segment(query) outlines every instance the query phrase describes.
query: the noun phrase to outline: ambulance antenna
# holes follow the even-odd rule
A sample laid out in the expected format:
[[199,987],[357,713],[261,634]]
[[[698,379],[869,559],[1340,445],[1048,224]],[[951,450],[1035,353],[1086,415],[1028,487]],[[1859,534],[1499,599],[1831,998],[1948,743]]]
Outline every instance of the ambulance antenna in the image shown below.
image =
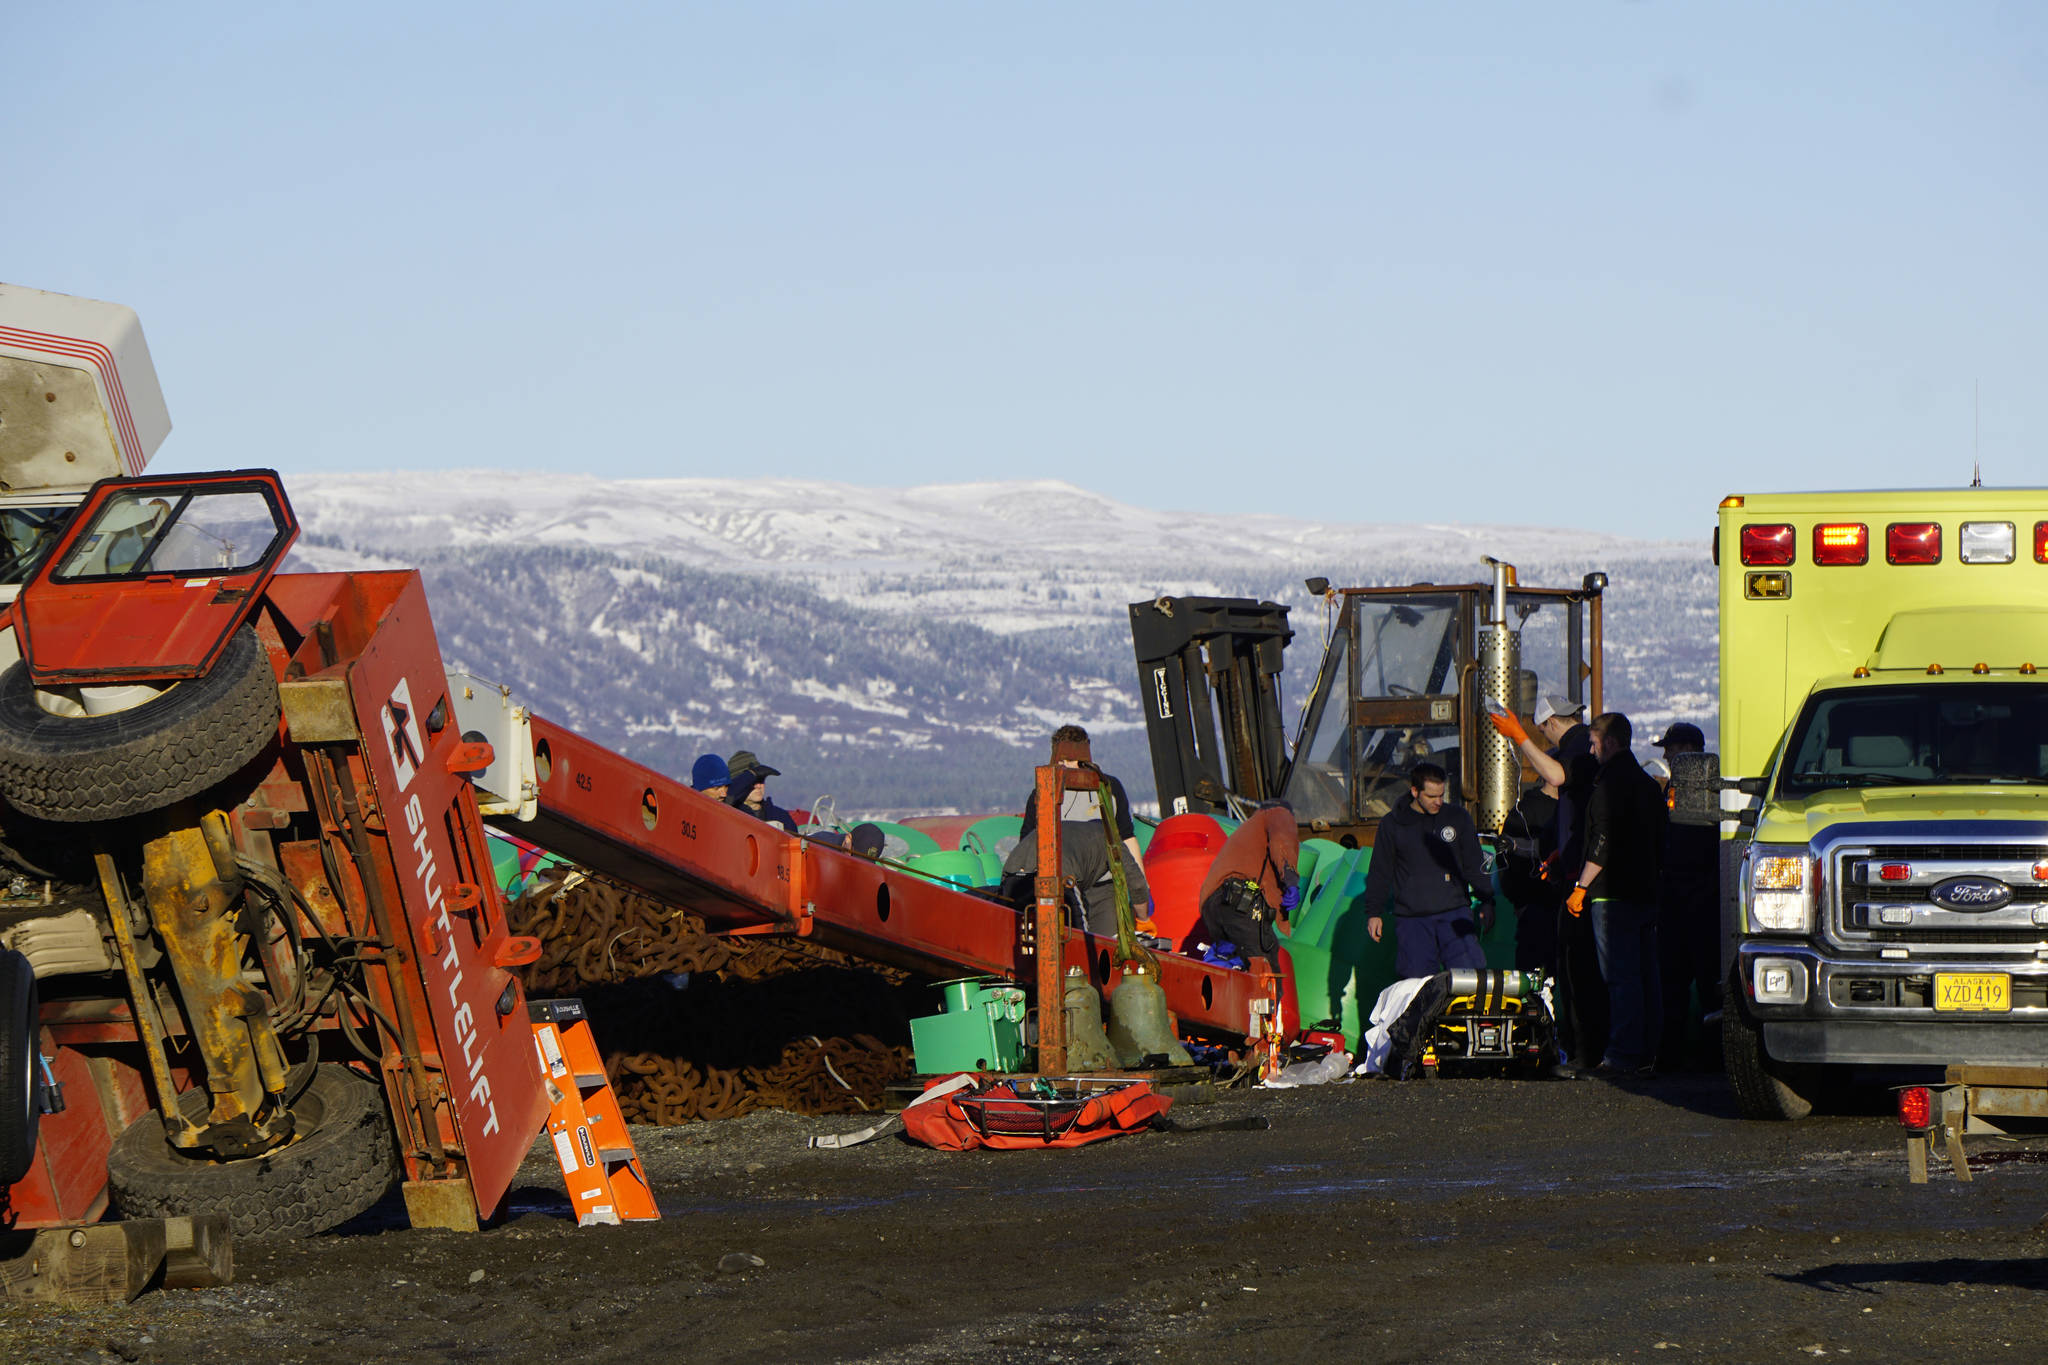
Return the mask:
[[1982,380],[1973,380],[1973,476],[1971,487],[1982,487],[1979,442],[1981,425],[1979,395]]

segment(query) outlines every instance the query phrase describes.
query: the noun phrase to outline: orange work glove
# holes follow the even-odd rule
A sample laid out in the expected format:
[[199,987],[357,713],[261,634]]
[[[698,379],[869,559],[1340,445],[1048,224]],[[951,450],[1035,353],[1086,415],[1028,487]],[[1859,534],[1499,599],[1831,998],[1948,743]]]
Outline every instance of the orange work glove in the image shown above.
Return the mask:
[[1499,733],[1516,745],[1529,742],[1529,736],[1526,730],[1513,714],[1488,709],[1487,717]]
[[1575,918],[1581,917],[1584,912],[1587,889],[1583,886],[1575,886],[1567,898],[1565,904],[1567,911]]

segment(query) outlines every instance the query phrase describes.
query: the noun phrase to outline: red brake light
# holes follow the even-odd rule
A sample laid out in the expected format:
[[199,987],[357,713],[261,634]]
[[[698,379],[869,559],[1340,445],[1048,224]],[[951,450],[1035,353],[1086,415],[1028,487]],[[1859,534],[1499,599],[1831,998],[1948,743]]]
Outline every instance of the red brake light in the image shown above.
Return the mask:
[[1812,560],[1817,565],[1863,565],[1869,561],[1869,537],[1867,524],[1821,524],[1813,528]]
[[1742,564],[1750,566],[1763,565],[1789,565],[1794,562],[1796,543],[1794,528],[1788,524],[1753,524],[1742,526],[1740,534],[1740,556]]
[[1931,1128],[1931,1093],[1927,1087],[1910,1087],[1899,1090],[1897,1103],[1899,1120],[1904,1129],[1924,1131]]
[[1884,882],[1907,881],[1911,879],[1912,874],[1910,865],[1902,863],[1888,863],[1880,866],[1879,873],[1879,879]]
[[1941,528],[1939,523],[1893,523],[1887,527],[1886,540],[1887,562],[1896,565],[1921,565],[1938,563],[1941,558]]
[[2034,548],[2034,557],[2038,563],[2048,563],[2048,521],[2035,523],[2033,536]]

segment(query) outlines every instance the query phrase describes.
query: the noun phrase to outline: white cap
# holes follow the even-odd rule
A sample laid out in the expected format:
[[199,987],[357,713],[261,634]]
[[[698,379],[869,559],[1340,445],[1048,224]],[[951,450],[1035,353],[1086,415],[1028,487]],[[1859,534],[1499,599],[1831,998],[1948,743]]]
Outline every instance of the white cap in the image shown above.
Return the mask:
[[1547,694],[1539,697],[1534,714],[1535,723],[1540,726],[1553,717],[1576,718],[1584,709],[1584,703],[1575,702],[1564,696]]

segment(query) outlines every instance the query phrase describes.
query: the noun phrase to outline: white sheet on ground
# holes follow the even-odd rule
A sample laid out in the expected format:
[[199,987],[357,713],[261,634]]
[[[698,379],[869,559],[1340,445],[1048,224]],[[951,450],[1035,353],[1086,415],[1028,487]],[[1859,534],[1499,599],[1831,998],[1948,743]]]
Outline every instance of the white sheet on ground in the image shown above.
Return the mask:
[[1391,1026],[1404,1012],[1428,977],[1397,980],[1381,992],[1369,1015],[1369,1027],[1361,1040],[1363,1059],[1355,1069],[1355,1074],[1379,1074],[1382,1070],[1390,1048],[1389,1031]]

